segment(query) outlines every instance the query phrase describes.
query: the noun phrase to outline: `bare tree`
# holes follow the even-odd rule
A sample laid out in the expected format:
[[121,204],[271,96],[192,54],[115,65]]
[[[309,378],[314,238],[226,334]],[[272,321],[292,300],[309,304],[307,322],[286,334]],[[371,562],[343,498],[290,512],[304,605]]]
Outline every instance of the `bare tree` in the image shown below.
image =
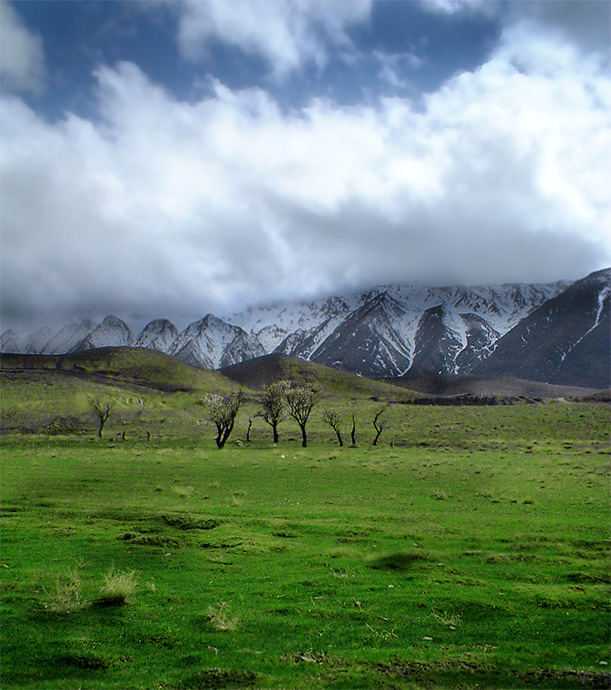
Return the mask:
[[351,440],[352,446],[356,446],[356,421],[354,413],[352,417]]
[[209,394],[205,396],[201,402],[208,410],[210,417],[217,429],[216,444],[219,449],[223,448],[232,432],[238,411],[243,398],[243,391],[233,391],[233,392],[222,394]]
[[95,413],[98,419],[98,429],[97,436],[101,439],[104,425],[109,417],[112,407],[112,403],[107,400],[103,400],[99,398],[89,397],[89,404]]
[[373,422],[373,425],[376,431],[376,435],[373,441],[373,445],[376,446],[379,438],[384,428],[384,419],[381,419],[381,415],[383,414],[384,410],[379,410],[375,415]]
[[285,381],[278,381],[265,386],[259,396],[258,400],[262,408],[262,416],[264,420],[272,429],[273,439],[273,443],[278,443],[279,438],[278,433],[278,425],[285,419],[286,405],[286,397],[289,390],[289,384]]
[[343,446],[343,442],[340,429],[341,418],[341,414],[339,412],[330,410],[324,410],[323,414],[323,418],[325,422],[331,426],[336,433],[339,445],[341,447]]
[[286,396],[290,416],[293,417],[300,427],[302,438],[302,447],[307,447],[307,442],[306,427],[309,417],[318,397],[318,391],[309,384],[303,383],[291,388],[287,391]]

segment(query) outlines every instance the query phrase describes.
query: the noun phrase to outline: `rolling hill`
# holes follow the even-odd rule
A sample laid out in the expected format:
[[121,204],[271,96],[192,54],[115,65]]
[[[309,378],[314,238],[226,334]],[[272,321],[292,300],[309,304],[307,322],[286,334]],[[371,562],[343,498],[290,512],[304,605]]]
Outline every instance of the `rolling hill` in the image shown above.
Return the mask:
[[383,399],[396,399],[405,401],[418,397],[418,393],[379,380],[371,379],[310,362],[306,362],[297,358],[279,354],[272,354],[220,369],[220,373],[233,381],[249,388],[258,389],[271,382],[281,380],[303,380],[317,384],[326,394],[345,396],[373,396]]

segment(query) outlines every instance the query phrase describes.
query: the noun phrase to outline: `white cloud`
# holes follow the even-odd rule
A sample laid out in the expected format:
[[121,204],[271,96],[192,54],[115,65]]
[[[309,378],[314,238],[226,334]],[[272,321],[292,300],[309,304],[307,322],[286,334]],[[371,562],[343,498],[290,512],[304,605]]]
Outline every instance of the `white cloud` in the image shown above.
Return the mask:
[[424,62],[424,60],[413,53],[406,52],[389,55],[379,51],[374,51],[373,56],[379,64],[378,77],[381,82],[396,90],[402,91],[415,89],[408,76],[415,71],[420,69]]
[[377,106],[340,107],[318,99],[300,113],[284,113],[269,95],[258,89],[235,92],[215,82],[213,95],[194,103],[181,102],[154,84],[132,63],[98,69],[100,123],[72,116],[56,124],[45,123],[14,96],[2,101],[3,141],[0,156],[2,187],[2,293],[5,315],[61,307],[80,314],[95,310],[193,316],[239,303],[300,296],[389,281],[490,282],[576,278],[611,261],[611,200],[610,78],[597,62],[550,38],[530,35],[526,25],[507,34],[496,52],[478,70],[453,77],[416,112],[406,99],[387,99]]
[[467,11],[475,12],[479,12],[487,14],[495,14],[498,10],[499,3],[498,0],[421,0],[421,5],[426,9],[432,12],[451,14]]
[[0,78],[4,87],[10,90],[19,91],[38,91],[43,87],[44,79],[44,60],[42,42],[40,37],[30,32],[23,24],[14,9],[4,0],[0,0]]
[[499,0],[420,0],[421,7],[432,13],[459,16],[466,14],[479,14],[497,21],[507,29],[514,25],[527,21],[539,26],[540,31],[557,33],[561,40],[568,40],[587,52],[599,52],[608,66],[610,54],[609,50],[611,43],[611,3],[606,0],[517,0],[506,2]]
[[216,40],[238,48],[249,54],[259,56],[269,64],[274,76],[280,78],[310,62],[320,66],[325,63],[329,46],[344,48],[351,46],[346,28],[368,20],[372,0],[353,0],[342,2],[330,2],[326,0],[277,0],[265,2],[255,2],[247,0],[183,0],[179,25],[179,45],[184,55],[193,61],[201,57],[210,41]]

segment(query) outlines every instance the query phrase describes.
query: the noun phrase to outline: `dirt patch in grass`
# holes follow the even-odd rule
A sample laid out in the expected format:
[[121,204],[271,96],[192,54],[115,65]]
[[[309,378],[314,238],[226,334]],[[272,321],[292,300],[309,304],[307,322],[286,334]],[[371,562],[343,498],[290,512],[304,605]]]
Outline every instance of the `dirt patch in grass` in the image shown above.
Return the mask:
[[213,668],[208,668],[199,671],[182,681],[179,687],[183,688],[196,689],[219,688],[251,687],[255,686],[257,679],[255,672],[241,670]]
[[165,524],[180,530],[210,530],[215,528],[222,524],[222,521],[210,518],[206,519],[187,515],[162,515],[161,518]]
[[143,546],[153,546],[166,548],[171,547],[181,547],[181,541],[177,538],[161,534],[146,535],[140,534],[126,533],[119,538],[125,541],[129,541],[131,544]]
[[524,685],[529,687],[574,688],[592,688],[598,690],[608,689],[611,685],[611,673],[549,668],[520,670],[502,669],[493,665],[467,661],[427,663],[400,661],[374,665],[376,673],[392,678],[408,679],[413,682],[441,682],[449,687],[466,683],[470,686],[490,683],[502,687],[514,687]]
[[59,666],[67,666],[75,668],[93,670],[102,670],[107,669],[112,665],[108,660],[101,656],[89,653],[79,653],[77,654],[66,654],[59,656],[54,659],[54,663]]

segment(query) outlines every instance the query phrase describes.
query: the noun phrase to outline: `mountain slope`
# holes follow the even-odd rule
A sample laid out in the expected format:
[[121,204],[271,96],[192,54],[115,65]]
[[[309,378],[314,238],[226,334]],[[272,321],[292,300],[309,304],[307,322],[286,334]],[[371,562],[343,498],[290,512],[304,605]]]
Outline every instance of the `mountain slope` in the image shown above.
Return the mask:
[[61,354],[72,351],[79,343],[83,342],[95,327],[91,320],[86,319],[76,323],[70,324],[60,329],[46,344],[42,354]]
[[488,378],[509,375],[541,381],[604,388],[611,384],[610,361],[610,270],[606,269],[592,274],[572,285],[557,296],[547,301],[523,320],[499,340],[493,353],[473,370],[474,375]]
[[315,351],[310,358],[314,361],[335,368],[375,377],[389,376],[398,371],[403,372],[409,366],[410,356],[410,347],[401,333],[401,326],[406,317],[405,311],[397,301],[383,291],[352,312]]
[[168,319],[158,319],[150,322],[146,325],[138,337],[135,346],[141,348],[156,350],[165,353],[169,353],[175,340],[178,336],[178,332],[175,326]]
[[75,352],[106,347],[129,347],[133,345],[134,341],[133,335],[127,324],[116,316],[109,315],[96,327],[72,348],[68,352]]
[[[609,379],[601,373],[608,362],[608,347],[604,334],[609,302],[601,291],[584,302],[568,299],[560,311],[552,307],[545,319],[549,326],[537,340],[524,333],[517,337],[509,334],[526,323],[533,330],[532,314],[573,287],[567,282],[545,284],[512,284],[492,286],[425,287],[412,285],[391,285],[319,300],[254,307],[220,318],[211,314],[191,323],[180,333],[168,319],[153,319],[135,338],[126,322],[112,315],[97,326],[88,320],[62,327],[55,335],[45,326],[28,335],[7,331],[2,336],[2,350],[38,353],[75,352],[109,346],[129,347],[133,345],[170,354],[195,367],[214,369],[246,361],[275,352],[376,378],[433,375],[519,376],[529,379],[546,375],[552,381],[596,385]],[[567,337],[556,341],[557,353],[545,352],[550,339],[559,328]],[[565,325],[552,328],[552,323],[563,317]],[[563,358],[561,363],[552,364],[554,356]]]
[[192,323],[176,338],[171,348],[171,354],[182,361],[192,365],[212,369],[227,366],[248,359],[264,355],[265,351],[261,345],[255,337],[246,333],[242,328],[228,324],[213,315],[209,314],[202,319]]
[[351,373],[339,371],[333,368],[277,353],[276,353],[221,369],[219,373],[235,382],[257,390],[272,382],[281,380],[304,381],[311,382],[319,386],[323,395],[366,395],[382,399],[409,400],[419,397],[419,393],[381,381],[358,376]]
[[93,350],[59,355],[40,355],[6,354],[2,356],[2,373],[21,372],[43,372],[72,377],[93,382],[101,382],[136,385],[140,387],[169,392],[183,391],[196,392],[209,392],[226,391],[232,388],[231,382],[216,371],[209,371],[193,367],[165,354],[151,350],[132,348],[101,348]]

